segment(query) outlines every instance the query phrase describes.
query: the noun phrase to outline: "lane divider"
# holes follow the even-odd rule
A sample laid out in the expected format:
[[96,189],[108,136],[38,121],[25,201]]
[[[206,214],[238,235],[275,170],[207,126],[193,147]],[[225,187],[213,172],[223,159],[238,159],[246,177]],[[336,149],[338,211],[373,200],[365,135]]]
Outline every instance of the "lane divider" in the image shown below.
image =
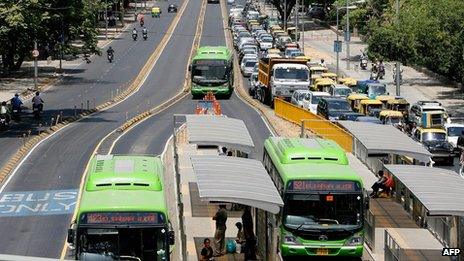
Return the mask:
[[[245,90],[245,86],[238,62],[238,57],[235,51],[233,51],[235,57],[234,62],[234,83],[236,88],[234,88],[235,92],[240,99],[245,102],[257,112],[260,116],[272,135],[275,136],[279,133],[278,132],[273,125],[270,118],[266,115],[265,110],[271,109],[264,106],[264,105],[253,99],[249,96],[247,90]],[[231,32],[227,32],[230,28],[227,22],[228,20],[227,8],[225,0],[221,0],[220,3],[222,16],[223,28],[224,33],[227,47],[232,50],[234,49],[231,38]]]
[[30,139],[14,154],[0,170],[0,183],[3,183],[8,176],[18,167],[18,163],[27,155],[29,155],[29,152],[34,149],[39,142],[60,130],[65,126],[73,122],[81,120],[86,117],[109,109],[119,104],[139,91],[140,89],[161,55],[163,50],[171,38],[178,23],[187,6],[189,0],[185,0],[182,5],[179,11],[174,18],[160,42],[150,56],[145,64],[142,68],[139,73],[127,88],[111,100],[97,106],[93,109],[87,110],[81,113],[76,116],[68,117],[60,123],[46,130],[41,134]]
[[[98,143],[92,153],[87,163],[81,178],[79,188],[78,199],[75,206],[79,206],[81,194],[85,181],[86,175],[90,166],[90,163],[93,156],[98,153],[104,143],[107,142],[110,137],[118,133],[112,142],[106,153],[109,154],[113,149],[116,143],[125,133],[125,132],[131,129],[140,123],[158,114],[172,106],[189,95],[189,86],[187,78],[184,81],[184,85],[178,93],[163,103],[126,121],[123,125],[115,129],[109,133],[102,139]],[[202,4],[198,21],[197,22],[197,30],[201,30],[204,20],[206,8],[206,0],[202,0]],[[201,34],[195,33],[194,43],[188,61],[189,64],[195,49],[198,47],[199,41],[197,38],[201,38]],[[62,260],[66,257],[67,247],[67,243],[65,239],[60,258]],[[182,7],[176,18],[181,16],[187,5],[190,0],[185,0]],[[76,207],[71,220],[76,220],[77,207]],[[169,34],[169,40],[173,33],[173,29]],[[189,75],[188,66],[187,65],[186,74]],[[158,53],[158,59],[161,54],[162,49]],[[142,80],[145,81],[148,75]],[[167,42],[162,45],[166,46]],[[176,23],[177,26],[178,19]],[[157,58],[155,62],[156,64]]]

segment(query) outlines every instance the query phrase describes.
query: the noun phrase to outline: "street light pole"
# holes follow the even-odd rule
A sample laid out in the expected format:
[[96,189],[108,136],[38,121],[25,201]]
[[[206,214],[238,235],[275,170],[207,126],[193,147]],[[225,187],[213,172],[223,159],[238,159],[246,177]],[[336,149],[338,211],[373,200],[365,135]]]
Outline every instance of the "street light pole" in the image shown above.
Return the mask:
[[[336,36],[337,46],[339,42],[339,9],[341,8],[336,7]],[[339,74],[339,53],[337,49],[336,51],[336,71],[337,77]]]
[[[33,55],[35,56],[34,59],[34,88],[37,92],[38,88],[38,59],[37,55]],[[38,48],[37,44],[37,40],[34,40],[34,50],[35,52]]]
[[[400,82],[401,76],[400,78],[401,68],[400,70],[401,64],[399,60],[397,60],[396,63],[396,75],[395,79],[396,87],[396,95],[399,96],[400,96]],[[399,24],[399,13],[400,9],[399,0],[397,0],[396,3],[396,19],[397,27]]]
[[299,0],[296,0],[295,11],[296,9],[295,16],[295,42],[298,43],[298,24],[299,20],[298,22],[299,7],[298,2],[299,4]]
[[346,44],[346,48],[347,70],[351,69],[350,68],[350,35],[349,16],[349,0],[346,0],[346,24],[347,22],[346,29],[346,40],[345,38]]
[[105,0],[105,11],[104,15],[105,29],[105,39],[108,40],[108,26],[107,11],[107,0]]
[[287,0],[285,0],[284,3],[284,29],[286,32],[287,28]]

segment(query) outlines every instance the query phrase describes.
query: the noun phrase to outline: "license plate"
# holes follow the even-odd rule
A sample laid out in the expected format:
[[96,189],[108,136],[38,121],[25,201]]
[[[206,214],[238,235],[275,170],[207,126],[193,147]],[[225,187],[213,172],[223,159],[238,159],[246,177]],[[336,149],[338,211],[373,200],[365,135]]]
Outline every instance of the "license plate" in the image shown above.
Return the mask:
[[316,250],[316,254],[319,255],[327,255],[329,254],[329,250],[325,248],[320,248]]

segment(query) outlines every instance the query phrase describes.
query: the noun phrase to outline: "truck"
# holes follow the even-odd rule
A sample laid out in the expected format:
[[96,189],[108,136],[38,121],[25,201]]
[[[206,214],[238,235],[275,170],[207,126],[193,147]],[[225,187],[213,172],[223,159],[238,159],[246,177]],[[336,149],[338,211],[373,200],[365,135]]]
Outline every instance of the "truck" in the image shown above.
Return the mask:
[[303,59],[271,58],[260,58],[258,69],[258,75],[259,87],[257,90],[257,98],[263,103],[273,107],[274,97],[280,97],[289,100],[295,90],[308,90],[310,85],[309,70],[307,66],[307,60]]

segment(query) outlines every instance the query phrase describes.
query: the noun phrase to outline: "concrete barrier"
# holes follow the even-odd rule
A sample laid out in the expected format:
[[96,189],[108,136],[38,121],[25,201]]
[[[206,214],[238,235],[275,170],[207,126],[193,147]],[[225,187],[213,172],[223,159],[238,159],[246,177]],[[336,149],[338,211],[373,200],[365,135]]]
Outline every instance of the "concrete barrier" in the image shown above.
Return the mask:
[[305,129],[308,129],[316,135],[325,138],[333,140],[339,144],[346,152],[352,152],[353,144],[353,137],[347,132],[343,129],[337,125],[309,111],[299,107],[280,99],[275,99],[274,102],[275,109],[275,114],[280,117],[297,124],[301,126],[303,122],[303,124]]

